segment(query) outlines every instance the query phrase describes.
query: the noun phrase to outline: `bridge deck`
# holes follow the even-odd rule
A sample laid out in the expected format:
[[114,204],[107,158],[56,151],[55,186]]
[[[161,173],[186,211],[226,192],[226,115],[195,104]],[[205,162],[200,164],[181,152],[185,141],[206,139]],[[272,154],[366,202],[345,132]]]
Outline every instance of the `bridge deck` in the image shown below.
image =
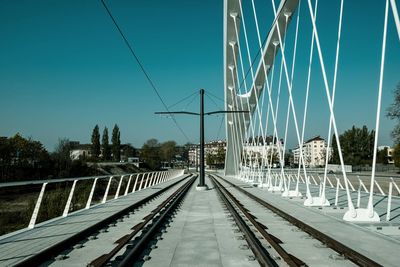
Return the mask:
[[[233,226],[221,204],[215,190],[199,192],[192,188],[167,230],[157,242],[157,247],[149,252],[150,260],[140,263],[149,266],[185,266],[194,264],[212,266],[256,266],[259,262],[250,260],[251,251],[240,249],[246,242],[237,238],[239,234],[235,234]],[[279,208],[356,251],[371,258],[384,266],[398,266],[400,242],[400,233],[398,218],[388,223],[358,225],[345,222],[341,218],[346,209],[334,209],[330,207],[304,207],[302,199],[284,199],[277,193],[273,193],[261,188],[253,187],[248,184],[235,179],[225,178],[267,202]],[[22,231],[3,237],[0,241],[0,265],[14,265],[34,255],[50,246],[82,231],[152,194],[184,178],[181,177],[103,204],[94,206],[90,209],[77,212],[65,218],[59,218],[37,225],[35,229]],[[83,251],[73,249],[68,253],[81,253],[78,262],[72,262],[73,257],[64,261],[55,261],[51,265],[82,265],[94,259],[88,254],[82,255]],[[285,233],[285,246],[290,249],[290,246],[300,246],[307,250],[306,245],[290,241],[293,233]],[[380,216],[384,216],[385,209],[379,205],[386,199],[376,197],[377,211]],[[319,261],[318,255],[310,255],[309,263]],[[327,196],[331,201],[334,196],[334,190],[328,189]],[[340,206],[344,206],[344,197],[341,192],[339,200]],[[268,221],[272,225],[281,225],[278,217],[276,222]],[[120,233],[109,238],[114,242],[115,238],[124,235]],[[312,192],[316,196],[318,188],[312,186]],[[337,266],[342,266],[340,262],[331,263]],[[207,184],[211,187],[211,182],[207,179]],[[96,243],[101,247],[105,243]],[[363,204],[366,198],[362,197]],[[400,200],[395,198],[395,203]],[[105,249],[104,253],[110,249]]]
[[14,265],[44,250],[49,247],[74,235],[117,213],[133,204],[170,185],[184,178],[182,177],[170,180],[152,187],[138,191],[105,203],[92,206],[90,209],[77,211],[64,218],[60,217],[37,225],[34,229],[28,230],[27,229],[11,234],[4,236],[0,241],[0,265],[5,266]]
[[[241,245],[247,245],[246,241],[236,238],[242,234],[234,232],[234,227],[227,217],[228,212],[224,211],[223,207],[215,190],[198,191],[193,186],[171,224],[172,227],[167,228],[167,232],[162,235],[162,240],[157,241],[157,248],[151,251],[149,261],[144,262],[143,266],[232,266],[260,266],[256,260],[249,261],[248,256],[252,255],[252,251],[240,249]],[[210,187],[211,183],[210,180],[206,176],[206,182]]]
[[[242,188],[278,208],[315,228],[338,241],[364,255],[366,255],[384,266],[397,266],[400,259],[398,254],[400,247],[400,241],[398,238],[400,235],[399,222],[393,222],[389,224],[385,222],[373,225],[371,224],[356,224],[345,222],[341,219],[346,209],[333,209],[333,207],[326,207],[322,208],[314,207],[306,207],[303,205],[304,199],[290,199],[282,198],[279,193],[266,192],[268,190],[256,187],[252,187],[248,184],[232,178],[225,178],[231,182],[242,187]],[[334,200],[334,190],[329,189],[327,193],[327,198],[331,200],[332,196]],[[382,213],[387,212],[382,209],[377,209],[378,214],[382,217]],[[313,188],[314,195],[318,193],[318,188]],[[375,203],[382,202],[381,198],[377,198]],[[384,235],[386,226],[389,228]],[[398,198],[393,201],[400,201]],[[383,228],[380,230],[376,229]]]

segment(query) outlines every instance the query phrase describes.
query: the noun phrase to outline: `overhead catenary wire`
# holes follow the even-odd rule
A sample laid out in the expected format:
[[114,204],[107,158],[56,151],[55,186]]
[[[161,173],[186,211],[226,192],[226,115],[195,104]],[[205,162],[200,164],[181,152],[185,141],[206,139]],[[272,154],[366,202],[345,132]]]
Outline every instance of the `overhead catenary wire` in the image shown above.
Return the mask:
[[220,106],[215,102],[213,98],[211,98],[211,96],[206,92],[205,94],[208,99],[214,104],[217,109],[222,110]]
[[213,94],[208,91],[206,91],[206,95],[207,94],[224,103],[225,103],[224,99],[223,99],[219,97],[214,94]]
[[192,98],[186,105],[184,109],[185,111],[194,101],[195,100],[200,96],[196,93]]
[[189,95],[185,97],[173,104],[167,107],[170,109],[173,107],[174,107],[180,104],[188,99],[192,97],[196,94],[198,94],[198,90],[196,90],[196,91]]
[[[104,1],[105,0],[100,0],[102,4],[106,10],[113,23],[117,29],[119,33],[123,39],[126,45],[145,76],[151,87],[166,110],[169,112],[169,110],[166,104],[155,85],[150,76],[139,59],[133,48],[125,36],[123,32],[112,14],[110,10]],[[176,118],[172,115],[171,117],[176,126],[182,134],[187,140],[189,143],[190,141],[188,137],[176,120]]]

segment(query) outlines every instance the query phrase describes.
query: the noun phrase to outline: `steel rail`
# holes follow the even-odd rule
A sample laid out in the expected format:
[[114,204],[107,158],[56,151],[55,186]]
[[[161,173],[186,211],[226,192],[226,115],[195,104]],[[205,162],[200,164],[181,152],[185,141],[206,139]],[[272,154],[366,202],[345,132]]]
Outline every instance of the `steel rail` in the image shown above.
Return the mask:
[[272,211],[281,217],[299,228],[321,242],[353,262],[360,266],[372,267],[383,266],[378,263],[364,255],[354,250],[340,242],[325,234],[319,231],[313,227],[303,222],[280,209],[276,207],[245,190],[218,175],[215,175],[219,178],[224,181],[228,184],[246,195],[268,209]]
[[244,205],[239,202],[226,188],[211,175],[210,176],[213,182],[218,185],[219,188],[223,190],[246,217],[250,221],[263,237],[276,251],[289,266],[294,267],[303,266],[307,265],[302,261],[293,255],[289,253],[280,245],[281,241],[277,238],[271,234],[266,231],[266,227],[260,223],[256,221],[255,217],[244,207]]
[[75,234],[64,240],[48,247],[40,252],[16,264],[15,266],[36,266],[41,264],[51,259],[55,256],[91,235],[92,235],[99,230],[105,227],[114,221],[149,201],[154,198],[191,176],[192,175],[187,175],[187,176],[150,195],[116,213],[105,219],[100,221],[92,226]]
[[279,266],[277,263],[269,253],[263,246],[260,241],[235,209],[231,202],[229,201],[230,197],[226,192],[221,189],[223,188],[215,179],[211,178],[211,180],[215,187],[220,197],[230,212],[239,228],[244,234],[246,240],[261,266],[272,266],[276,267]]
[[160,205],[160,210],[163,209],[159,216],[144,233],[138,241],[133,246],[127,253],[121,261],[116,266],[133,266],[133,263],[139,261],[140,257],[143,252],[147,247],[152,238],[158,231],[163,222],[166,218],[166,216],[172,212],[182,200],[193,184],[197,177],[197,175],[191,179],[183,186],[178,190],[179,192],[175,195],[171,201],[168,201],[167,205]]
[[154,220],[156,219],[156,215],[160,214],[160,213],[164,208],[163,214],[168,211],[165,208],[169,206],[172,200],[178,198],[181,194],[186,192],[188,187],[193,183],[197,176],[193,176],[190,180],[181,186],[157,207],[153,210],[145,217],[144,216],[143,221],[137,224],[130,229],[134,230],[130,233],[123,236],[116,241],[117,246],[112,249],[108,254],[104,254],[90,262],[87,266],[98,267],[103,266],[106,264],[131,241],[134,237],[138,235],[139,232],[144,232],[147,225],[152,222],[155,224]]

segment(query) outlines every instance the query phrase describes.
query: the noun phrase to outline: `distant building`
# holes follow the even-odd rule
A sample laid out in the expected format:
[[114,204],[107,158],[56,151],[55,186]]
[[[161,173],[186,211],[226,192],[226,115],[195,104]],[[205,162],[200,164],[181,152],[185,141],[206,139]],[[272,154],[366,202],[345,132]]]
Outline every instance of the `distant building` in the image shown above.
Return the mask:
[[[87,159],[91,158],[91,144],[82,144],[81,145],[79,141],[70,141],[69,146],[70,144],[70,156],[71,160]],[[131,146],[133,145],[127,144],[122,144],[120,145],[121,157],[121,161],[124,162],[128,161],[129,156],[130,157],[135,157],[137,153],[136,154],[136,149]],[[101,154],[100,157],[102,156]]]
[[[225,150],[226,152],[226,142],[222,140],[217,140],[219,141],[213,141],[206,143],[205,144],[204,154],[205,158],[208,154],[216,155],[221,148]],[[195,166],[199,164],[200,158],[200,149],[198,144],[194,145],[191,145],[191,146],[188,153],[190,166]]]
[[256,165],[260,166],[264,163],[265,164],[271,162],[271,155],[272,157],[272,163],[274,167],[277,167],[279,163],[279,155],[283,155],[283,148],[284,144],[283,139],[278,140],[276,137],[271,136],[261,137],[258,136],[253,138],[250,137],[248,141],[244,144],[243,149],[245,154],[244,156],[246,160],[248,165]]
[[80,142],[76,141],[70,141],[69,146],[70,144],[70,156],[71,160],[73,160],[86,159],[91,157],[91,145],[89,144],[80,144]]
[[128,157],[127,160],[128,163],[132,163],[134,165],[138,168],[140,167],[140,162],[139,157]]
[[[319,136],[310,139],[305,142],[302,147],[305,165],[307,167],[316,167],[325,165],[326,150],[327,146],[325,140]],[[300,160],[300,148],[298,147],[292,150],[294,159],[294,164],[298,165]],[[332,149],[329,149],[329,158],[332,154]]]
[[393,158],[394,154],[394,148],[392,148],[389,146],[378,146],[377,150],[379,151],[387,149],[385,150],[387,151],[385,156],[386,156],[387,163],[389,164],[393,164],[395,163]]

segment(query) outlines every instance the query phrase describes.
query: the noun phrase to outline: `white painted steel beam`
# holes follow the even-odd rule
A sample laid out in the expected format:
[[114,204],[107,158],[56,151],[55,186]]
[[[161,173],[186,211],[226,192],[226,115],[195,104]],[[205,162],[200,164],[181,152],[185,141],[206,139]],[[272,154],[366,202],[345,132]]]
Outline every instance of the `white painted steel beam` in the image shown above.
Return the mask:
[[[239,140],[240,136],[235,136],[234,128],[229,125],[237,122],[241,125],[235,125],[244,132],[249,127],[250,117],[255,112],[257,103],[262,93],[266,79],[265,73],[269,74],[270,69],[264,70],[264,66],[272,66],[278,49],[274,49],[273,43],[278,40],[278,36],[277,25],[283,38],[286,32],[285,22],[286,23],[285,13],[293,14],[298,6],[298,0],[291,0],[281,1],[277,12],[277,16],[272,25],[262,52],[263,58],[259,63],[256,71],[254,81],[249,91],[244,94],[238,94],[236,86],[238,83],[236,75],[231,75],[231,71],[230,66],[235,66],[234,57],[230,43],[237,42],[235,24],[235,20],[237,24],[236,27],[240,30],[240,19],[233,20],[232,14],[240,14],[240,7],[239,0],[224,0],[224,88],[225,108],[227,111],[229,106],[235,107],[235,110],[240,110],[240,107],[247,107],[247,100],[250,104],[250,113],[245,115],[245,120],[236,120],[234,114],[225,114],[227,149],[225,163],[225,175],[239,175],[239,169],[238,167],[241,160],[242,145],[244,140]],[[237,106],[235,102],[242,104]]]

